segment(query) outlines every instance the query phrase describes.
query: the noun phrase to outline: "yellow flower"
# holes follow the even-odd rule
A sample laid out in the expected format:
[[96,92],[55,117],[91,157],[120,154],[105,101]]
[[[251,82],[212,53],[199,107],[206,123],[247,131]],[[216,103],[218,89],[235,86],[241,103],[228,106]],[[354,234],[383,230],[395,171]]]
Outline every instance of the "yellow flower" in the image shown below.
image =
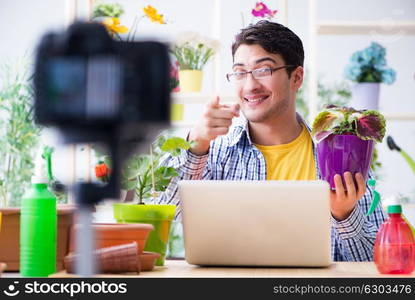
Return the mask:
[[143,8],[143,10],[146,16],[153,22],[157,22],[161,24],[165,24],[163,17],[163,15],[158,14],[156,9],[150,5],[147,5],[149,6]]
[[123,34],[128,32],[128,28],[126,26],[120,25],[120,22],[118,18],[114,17],[108,17],[104,19],[102,23],[111,34]]

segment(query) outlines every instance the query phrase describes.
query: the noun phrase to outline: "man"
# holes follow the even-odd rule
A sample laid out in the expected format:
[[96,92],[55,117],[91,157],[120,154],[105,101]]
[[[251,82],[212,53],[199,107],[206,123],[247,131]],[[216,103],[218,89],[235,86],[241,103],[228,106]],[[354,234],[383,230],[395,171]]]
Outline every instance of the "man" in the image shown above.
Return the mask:
[[[158,202],[178,204],[177,183],[180,179],[243,180],[314,180],[320,177],[315,148],[310,135],[308,127],[295,110],[296,93],[303,82],[304,71],[303,67],[304,53],[301,40],[289,29],[279,24],[266,21],[261,21],[242,30],[232,45],[233,69],[227,76],[228,80],[234,84],[240,103],[229,106],[220,104],[219,96],[212,100],[197,125],[189,132],[188,140],[197,141],[197,145],[176,158],[170,157],[166,163],[178,169],[181,176],[174,179],[164,194]],[[330,194],[330,206],[332,217],[332,256],[334,261],[367,261],[373,258],[373,246],[377,231],[385,217],[380,207],[369,217],[364,216],[372,200],[371,192],[365,184],[362,174],[355,174],[357,189],[353,181],[353,176],[350,172],[335,175],[336,190]],[[240,109],[246,120],[244,124],[231,127],[233,117],[238,117]],[[345,177],[345,187],[342,183],[341,175]],[[180,207],[177,216],[180,217]]]

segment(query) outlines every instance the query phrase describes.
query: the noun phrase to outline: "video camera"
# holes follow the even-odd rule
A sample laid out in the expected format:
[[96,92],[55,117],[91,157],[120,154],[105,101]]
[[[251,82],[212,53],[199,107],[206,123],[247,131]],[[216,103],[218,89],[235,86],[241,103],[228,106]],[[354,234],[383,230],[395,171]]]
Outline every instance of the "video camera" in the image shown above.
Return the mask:
[[38,122],[47,125],[54,125],[61,128],[71,128],[96,129],[117,127],[121,130],[126,127],[134,124],[139,127],[147,123],[167,123],[169,119],[170,106],[169,77],[169,60],[167,47],[163,44],[156,42],[118,42],[113,40],[102,25],[95,23],[79,23],[71,26],[66,34],[47,34],[40,43],[37,56],[35,77],[36,95],[35,114]]
[[[45,35],[38,48],[35,67],[35,118],[39,124],[57,127],[61,131],[64,141],[68,143],[97,143],[105,145],[118,153],[112,153],[113,174],[117,182],[111,182],[108,184],[119,184],[118,175],[118,165],[142,143],[154,137],[157,132],[169,125],[170,107],[170,89],[169,84],[170,64],[167,46],[159,42],[150,41],[136,42],[119,42],[112,39],[103,25],[96,23],[75,23],[63,34],[50,33]],[[112,192],[106,191],[106,198],[115,197],[119,186],[111,188]],[[89,198],[89,201],[98,202]]]
[[75,23],[63,34],[50,33],[45,35],[39,45],[36,59],[34,80],[35,96],[35,121],[43,125],[57,127],[65,143],[93,143],[103,145],[108,151],[113,164],[109,183],[103,186],[95,183],[77,183],[72,189],[79,207],[78,220],[82,225],[77,237],[81,258],[77,264],[79,273],[86,276],[93,274],[94,270],[92,255],[93,232],[90,228],[92,206],[105,198],[119,198],[121,166],[131,153],[150,140],[161,130],[169,125],[170,107],[170,89],[169,84],[170,65],[167,45],[154,41],[132,42],[119,42],[112,39],[103,25],[96,23]]

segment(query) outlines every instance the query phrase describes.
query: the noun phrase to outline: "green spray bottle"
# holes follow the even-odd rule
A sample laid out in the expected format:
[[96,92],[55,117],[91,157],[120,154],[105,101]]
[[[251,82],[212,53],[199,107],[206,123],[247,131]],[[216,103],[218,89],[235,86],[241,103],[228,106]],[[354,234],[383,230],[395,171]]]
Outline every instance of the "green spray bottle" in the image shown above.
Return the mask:
[[29,277],[45,277],[56,272],[57,224],[57,217],[56,198],[48,189],[48,178],[44,160],[40,154],[36,160],[35,173],[32,179],[32,183],[31,188],[27,191],[22,200],[21,207],[20,232],[20,272],[22,276]]
[[[375,190],[376,180],[372,179],[370,179],[367,184],[373,188],[373,199],[370,207],[367,213],[366,212],[366,216],[368,216],[373,213],[379,203],[380,199],[380,194]],[[415,229],[404,215],[402,213],[402,218],[403,218],[410,228],[414,236],[415,236]]]

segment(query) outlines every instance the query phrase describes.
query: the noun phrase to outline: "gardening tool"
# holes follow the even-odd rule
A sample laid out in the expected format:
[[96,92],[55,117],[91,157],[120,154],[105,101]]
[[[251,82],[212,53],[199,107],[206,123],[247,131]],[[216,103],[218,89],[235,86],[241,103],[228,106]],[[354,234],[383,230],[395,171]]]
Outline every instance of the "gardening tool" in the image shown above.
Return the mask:
[[390,150],[397,150],[404,158],[411,168],[414,173],[415,173],[415,161],[404,151],[397,145],[391,136],[388,136],[387,139],[387,144]]

